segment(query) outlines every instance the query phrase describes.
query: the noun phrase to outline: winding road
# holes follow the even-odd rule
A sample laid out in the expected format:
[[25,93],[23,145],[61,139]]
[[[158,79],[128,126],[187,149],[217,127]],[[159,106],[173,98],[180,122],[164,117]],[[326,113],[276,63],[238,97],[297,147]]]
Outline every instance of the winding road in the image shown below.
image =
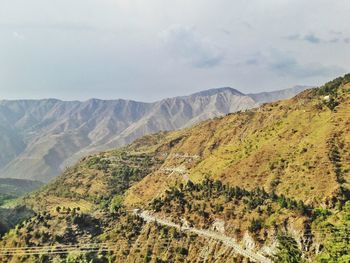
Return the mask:
[[219,233],[212,231],[198,229],[191,227],[183,227],[170,221],[166,219],[159,218],[150,214],[148,211],[142,211],[135,209],[134,213],[142,218],[148,223],[155,222],[162,225],[166,226],[173,227],[181,231],[186,231],[191,232],[203,237],[213,239],[222,242],[225,246],[233,248],[236,253],[250,259],[255,262],[268,263],[273,263],[273,261],[265,257],[264,256],[249,249],[246,249],[239,245],[234,239]]

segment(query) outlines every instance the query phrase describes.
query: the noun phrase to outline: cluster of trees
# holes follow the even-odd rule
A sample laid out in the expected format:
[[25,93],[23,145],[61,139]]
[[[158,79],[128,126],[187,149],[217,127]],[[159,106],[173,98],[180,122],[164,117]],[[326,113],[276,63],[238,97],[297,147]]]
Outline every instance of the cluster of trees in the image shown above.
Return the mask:
[[298,201],[288,198],[283,195],[281,195],[279,196],[273,193],[271,194],[271,198],[273,201],[277,201],[281,208],[285,208],[296,211],[297,212],[301,215],[310,216],[312,215],[312,207],[304,204],[304,202],[300,200]]
[[136,167],[132,167],[132,168],[127,165],[123,165],[119,167],[114,169],[111,173],[111,177],[109,179],[109,184],[114,186],[114,193],[119,193],[123,192],[131,186],[129,185],[140,180],[148,173],[148,171]]
[[[199,200],[212,200],[221,196],[224,196],[226,202],[229,202],[243,200],[249,210],[255,209],[262,205],[266,204],[267,199],[279,204],[283,208],[284,208],[296,211],[302,215],[307,215],[309,216],[312,210],[310,206],[305,205],[302,201],[298,201],[288,198],[283,195],[278,196],[275,192],[267,193],[263,188],[256,188],[255,190],[249,191],[238,186],[232,187],[217,180],[215,181],[207,178],[200,183],[196,184],[189,180],[186,185],[179,184],[181,185],[178,187],[173,187],[167,190],[164,198],[155,198],[151,204],[152,209],[158,212],[164,207],[169,208],[169,204],[174,200],[178,205],[180,211],[184,211],[186,207],[189,210],[198,209],[204,213],[203,207],[198,207],[192,203],[190,199]],[[219,212],[223,211],[223,206],[217,203],[214,207],[214,211]]]
[[332,163],[334,167],[334,169],[337,179],[338,183],[342,184],[343,183],[345,182],[342,171],[341,166],[341,155],[339,150],[336,144],[336,138],[333,138],[331,142],[329,143],[331,144],[330,147],[329,158]]
[[295,239],[287,235],[279,235],[277,238],[278,241],[277,252],[274,256],[274,258],[275,262],[279,262],[298,263],[303,263],[307,262],[303,259],[303,255],[301,250],[300,250],[298,245]]
[[335,136],[329,141],[330,145],[329,158],[332,163],[333,164],[337,182],[340,184],[339,190],[337,196],[333,198],[333,205],[337,205],[340,210],[342,210],[345,203],[349,200],[350,200],[350,190],[343,184],[346,183],[345,177],[346,171],[342,166],[341,161],[341,155],[336,136]]
[[61,207],[62,206],[57,206],[55,209],[57,213],[70,214],[74,215],[78,212],[80,211],[80,207],[75,207],[72,209],[69,207],[66,208],[65,206]]
[[92,157],[88,160],[87,164],[89,168],[91,168],[95,165],[99,164],[101,160],[101,157],[95,156],[93,157]]
[[[77,182],[72,180],[66,180],[68,176],[57,178],[55,184],[49,186],[47,193],[48,196],[58,196],[75,200],[83,199],[98,205],[104,209],[109,209],[113,198],[116,195],[121,195],[133,184],[139,181],[148,174],[149,174],[151,166],[156,160],[151,156],[145,154],[135,155],[129,155],[125,152],[116,152],[114,156],[107,158],[100,156],[89,157],[85,163],[90,170],[82,172],[78,166],[73,169],[67,170],[66,172],[69,177],[79,175],[80,181],[83,181],[82,185],[86,188],[86,192],[71,190],[77,188]],[[108,191],[101,192],[89,191],[89,188],[93,188],[92,179],[99,174],[94,169],[103,171],[104,176],[101,178],[101,182],[106,185]],[[112,210],[113,210],[118,207],[113,207]]]
[[346,84],[350,82],[350,74],[346,74],[345,76],[341,77],[339,77],[327,83],[318,89],[318,94],[321,95],[336,95],[337,92],[339,87]]
[[339,101],[337,100],[338,92],[339,87],[350,82],[350,74],[348,74],[343,77],[339,77],[327,83],[318,89],[318,95],[325,96],[325,95],[329,96],[329,99],[323,102],[329,109],[333,111],[339,104]]
[[320,218],[321,223],[326,233],[330,233],[330,235],[326,235],[324,244],[321,248],[319,253],[316,258],[316,262],[326,263],[341,263],[350,262],[350,253],[349,255],[350,247],[350,235],[349,237],[350,229],[350,201],[347,201],[344,205],[342,211],[336,216],[340,219],[337,225],[329,224],[324,224],[325,221],[321,220],[325,220],[329,214],[326,215]]

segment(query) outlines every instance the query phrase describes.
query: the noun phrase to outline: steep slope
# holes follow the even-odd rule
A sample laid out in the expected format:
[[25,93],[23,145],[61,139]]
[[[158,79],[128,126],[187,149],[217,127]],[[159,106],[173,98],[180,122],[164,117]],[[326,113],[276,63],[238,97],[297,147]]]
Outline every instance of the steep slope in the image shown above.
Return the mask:
[[[184,127],[188,127],[203,120],[209,119],[229,113],[256,107],[258,103],[250,97],[230,88],[221,88],[198,93],[189,96],[172,98],[153,103],[146,103],[122,100],[106,101],[94,99],[84,102],[73,101],[67,102],[52,99],[32,101],[25,100],[19,101],[0,101],[0,130],[1,134],[0,141],[0,146],[2,150],[0,154],[0,177],[7,177],[39,180],[46,182],[56,176],[67,166],[71,165],[81,157],[87,154],[125,145],[142,136],[164,130],[172,130]],[[276,96],[268,96],[267,100],[274,100]]]
[[[53,182],[39,191],[17,201],[34,211],[36,215],[5,235],[1,242],[3,252],[0,257],[3,262],[30,262],[73,259],[101,262],[229,262],[248,262],[247,258],[260,258],[262,262],[301,262],[305,261],[328,262],[348,262],[350,245],[348,241],[350,208],[350,74],[333,81],[318,89],[307,90],[292,99],[264,105],[260,108],[206,121],[190,128],[143,137],[124,148],[85,157],[75,166],[67,170]],[[20,253],[13,255],[16,247]]]
[[[349,99],[347,86],[340,90],[341,94],[336,108],[331,110],[332,105],[317,94],[316,90],[307,91],[290,100],[265,105],[255,110],[231,115],[202,123],[190,129],[170,134],[179,142],[166,153],[170,156],[181,156],[177,158],[168,158],[163,168],[180,168],[181,173],[175,172],[168,177],[164,177],[162,173],[156,173],[146,178],[131,191],[127,199],[132,203],[137,200],[145,202],[153,197],[155,189],[164,189],[170,181],[180,179],[182,174],[193,181],[201,180],[204,173],[215,179],[252,190],[258,185],[272,191],[292,196],[297,196],[309,204],[334,203],[331,197],[340,191],[338,166],[331,161],[329,157],[334,152],[341,151],[345,159],[341,161],[342,168],[348,173],[348,163],[346,157],[349,152]],[[185,156],[197,156],[194,159]]]

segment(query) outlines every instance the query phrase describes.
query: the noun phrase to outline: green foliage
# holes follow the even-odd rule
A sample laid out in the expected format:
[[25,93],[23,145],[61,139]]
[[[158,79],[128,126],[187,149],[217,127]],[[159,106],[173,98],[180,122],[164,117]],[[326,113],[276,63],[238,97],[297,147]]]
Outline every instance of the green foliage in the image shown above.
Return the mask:
[[249,227],[248,230],[252,233],[257,233],[262,229],[263,225],[263,221],[260,219],[256,219],[254,218],[251,222]]
[[327,83],[318,89],[318,94],[321,95],[335,95],[339,87],[343,84],[343,80],[345,80],[345,82],[348,78],[348,75],[345,75],[343,79],[343,77],[339,77]]
[[317,90],[318,95],[323,96],[329,96],[329,99],[323,102],[329,109],[333,111],[339,104],[338,100],[337,99],[338,94],[338,90],[341,86],[346,84],[350,82],[350,74],[348,74],[342,77],[339,77],[327,83],[321,87]]
[[322,208],[317,208],[313,210],[313,215],[312,220],[324,221],[327,217],[331,215],[331,212],[329,210]]
[[90,158],[88,162],[87,163],[88,167],[90,168],[95,165],[99,163],[101,159],[102,158],[95,156],[97,157],[94,157]]
[[0,206],[1,206],[6,203],[6,202],[15,198],[16,197],[14,197],[10,195],[0,193]]
[[316,258],[316,262],[327,263],[346,263],[350,262],[350,253],[349,255],[350,247],[350,235],[349,237],[350,229],[350,201],[347,201],[343,208],[340,224],[336,226],[332,225],[328,225],[326,230],[331,232],[331,237],[327,239],[324,246],[321,250],[321,252]]
[[37,189],[43,185],[43,183],[36,181],[22,179],[4,178],[0,178],[0,205],[2,197],[8,198],[9,197],[14,198],[22,196],[29,192],[33,191],[33,190]]
[[324,103],[329,109],[333,111],[339,104],[339,103],[334,97],[330,97],[329,100],[325,101],[324,102]]
[[[56,180],[40,192],[50,196],[61,197],[74,200],[84,200],[97,205],[102,209],[109,209],[110,203],[114,195],[123,195],[129,187],[143,178],[149,173],[152,166],[158,162],[153,155],[139,154],[130,154],[122,150],[111,153],[104,153],[96,156],[88,157],[80,163],[72,168],[66,170],[64,174],[55,179]],[[66,180],[75,177],[79,180]],[[45,203],[45,197],[39,204]],[[75,190],[79,187],[79,191]]]
[[275,262],[284,263],[300,263],[305,262],[302,257],[302,253],[298,246],[297,242],[292,237],[284,235],[279,235],[278,237],[278,241],[277,252],[274,257]]
[[110,204],[110,212],[115,212],[119,211],[120,208],[122,208],[123,200],[123,196],[119,195],[115,195],[117,196],[114,196]]
[[[182,212],[186,209],[197,212],[203,216],[207,216],[205,209],[195,206],[189,198],[204,199],[202,200],[210,199],[214,200],[215,198],[224,197],[226,203],[230,202],[243,200],[249,211],[256,209],[267,204],[268,201],[276,202],[283,208],[296,211],[301,215],[310,215],[311,207],[304,204],[301,200],[297,201],[290,198],[287,198],[283,195],[279,196],[274,193],[267,193],[264,189],[258,188],[251,191],[238,187],[239,186],[234,187],[224,184],[218,180],[214,181],[208,178],[207,178],[200,183],[196,184],[189,180],[185,186],[176,187],[172,187],[165,192],[165,198],[155,198],[150,205],[154,211],[159,212],[162,208],[169,209],[169,205],[173,202],[179,205],[178,211]],[[221,213],[225,208],[220,204],[214,204],[213,209],[214,213]]]
[[69,254],[66,258],[65,263],[91,263],[93,262],[92,258],[91,260],[88,260],[87,256],[82,254]]

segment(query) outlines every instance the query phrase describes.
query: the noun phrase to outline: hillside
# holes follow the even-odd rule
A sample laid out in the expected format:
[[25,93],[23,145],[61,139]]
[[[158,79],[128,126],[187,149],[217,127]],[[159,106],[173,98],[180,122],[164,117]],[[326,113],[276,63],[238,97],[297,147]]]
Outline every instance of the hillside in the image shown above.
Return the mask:
[[38,181],[26,180],[7,178],[0,178],[0,193],[8,195],[15,197],[18,197],[23,195],[34,190],[43,185],[42,183]]
[[[253,94],[245,95],[231,88],[223,88],[200,92],[189,96],[171,98],[152,103],[147,103],[124,100],[114,100],[106,101],[94,99],[83,102],[75,101],[67,102],[53,99],[39,100],[0,101],[0,149],[0,177],[6,177],[37,180],[46,182],[58,175],[68,166],[74,163],[82,157],[88,154],[125,145],[144,135],[166,130],[168,131],[190,126],[201,121],[224,115],[228,113],[255,107],[260,103],[261,95],[257,96],[256,100],[252,98]],[[264,102],[294,96],[300,89],[289,91],[281,91],[264,94]]]
[[9,201],[16,198],[24,195],[28,193],[33,191],[43,185],[42,183],[38,181],[24,180],[20,179],[4,178],[0,178],[0,206]]
[[251,261],[266,262],[348,262],[350,246],[348,236],[350,227],[350,74],[315,89],[309,89],[291,99],[262,105],[258,108],[205,121],[185,129],[142,137],[126,147],[115,150],[87,156],[39,191],[17,200],[17,204],[24,205],[36,214],[32,217],[26,215],[26,219],[2,238],[0,258],[3,262],[46,262],[55,258],[56,262],[93,260],[99,262],[247,262]]

